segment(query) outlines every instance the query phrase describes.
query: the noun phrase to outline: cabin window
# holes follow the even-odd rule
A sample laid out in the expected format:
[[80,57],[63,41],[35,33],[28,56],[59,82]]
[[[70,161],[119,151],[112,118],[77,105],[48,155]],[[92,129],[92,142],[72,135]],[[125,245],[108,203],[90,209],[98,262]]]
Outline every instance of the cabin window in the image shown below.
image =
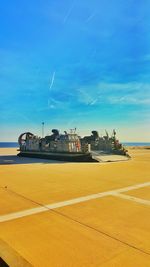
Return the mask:
[[0,256],[0,267],[9,267],[9,266]]

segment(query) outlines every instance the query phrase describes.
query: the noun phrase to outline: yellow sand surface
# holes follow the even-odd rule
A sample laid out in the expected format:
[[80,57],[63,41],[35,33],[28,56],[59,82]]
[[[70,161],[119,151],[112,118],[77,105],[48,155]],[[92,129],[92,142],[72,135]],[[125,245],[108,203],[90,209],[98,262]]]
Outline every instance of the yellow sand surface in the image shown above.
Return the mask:
[[[48,211],[11,220],[0,223],[0,256],[12,267],[28,266],[47,267],[91,267],[122,267],[150,267],[150,206],[113,196],[107,196],[99,199],[91,200]],[[108,163],[64,163],[41,160],[33,161],[21,159],[19,162],[15,157],[16,153],[16,149],[0,149],[0,161],[5,163],[0,165],[0,215],[6,215],[11,213],[71,199],[143,183],[150,181],[150,150],[146,149],[129,149],[129,153],[133,159],[124,162]],[[148,200],[150,195],[149,187],[145,187],[123,193],[125,194]],[[13,159],[9,157],[13,155]]]
[[145,187],[147,188],[142,188],[134,190],[128,191],[130,192],[125,192],[126,195],[128,195],[143,199],[148,200],[150,200],[150,186]]
[[0,155],[15,155],[20,152],[17,151],[17,148],[0,148]]

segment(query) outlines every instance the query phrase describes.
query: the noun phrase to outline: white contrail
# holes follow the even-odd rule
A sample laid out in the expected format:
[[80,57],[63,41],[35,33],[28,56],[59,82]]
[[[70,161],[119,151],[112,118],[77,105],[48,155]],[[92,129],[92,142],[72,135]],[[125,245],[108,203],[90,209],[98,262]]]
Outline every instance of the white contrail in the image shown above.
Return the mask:
[[55,72],[54,70],[52,77],[50,85],[50,89],[49,87],[50,91],[52,87],[54,82],[55,76]]
[[63,23],[65,23],[70,15],[74,7],[76,1],[74,1],[68,11],[64,18]]
[[93,13],[87,18],[85,22],[86,22],[86,23],[90,21],[95,17],[96,13],[95,12]]

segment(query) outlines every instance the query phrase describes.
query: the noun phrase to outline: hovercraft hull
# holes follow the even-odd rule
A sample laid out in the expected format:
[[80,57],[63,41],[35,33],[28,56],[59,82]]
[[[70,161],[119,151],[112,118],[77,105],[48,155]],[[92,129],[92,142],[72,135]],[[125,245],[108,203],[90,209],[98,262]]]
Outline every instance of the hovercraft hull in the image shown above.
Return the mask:
[[59,152],[61,153],[55,152],[57,153],[46,152],[28,151],[19,151],[21,152],[17,155],[20,157],[25,157],[38,158],[54,160],[62,161],[77,162],[95,162],[96,160],[91,157],[93,156],[89,153],[69,153]]

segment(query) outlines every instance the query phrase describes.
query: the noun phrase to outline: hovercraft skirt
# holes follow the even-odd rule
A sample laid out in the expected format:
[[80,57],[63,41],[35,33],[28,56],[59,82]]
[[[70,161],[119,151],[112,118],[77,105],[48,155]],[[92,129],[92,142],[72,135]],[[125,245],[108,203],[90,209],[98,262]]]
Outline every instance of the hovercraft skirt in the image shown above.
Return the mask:
[[35,152],[24,151],[23,153],[22,151],[17,155],[20,157],[25,157],[38,158],[54,160],[62,161],[77,162],[94,162],[97,161],[93,159],[90,153],[85,154],[81,153],[58,153]]

